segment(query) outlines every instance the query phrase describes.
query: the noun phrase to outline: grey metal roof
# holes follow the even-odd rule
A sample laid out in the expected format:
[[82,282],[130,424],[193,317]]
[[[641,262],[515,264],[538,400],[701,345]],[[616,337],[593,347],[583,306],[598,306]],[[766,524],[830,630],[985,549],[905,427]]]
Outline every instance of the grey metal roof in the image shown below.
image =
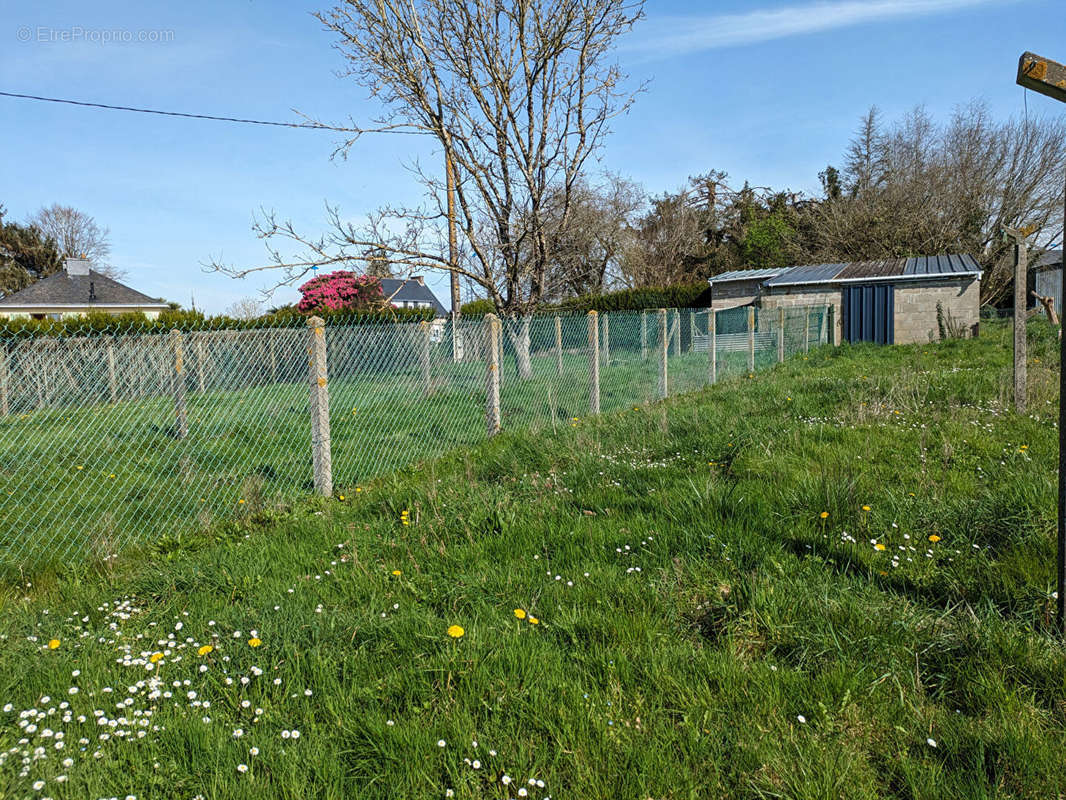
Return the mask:
[[381,279],[382,290],[386,299],[391,299],[391,303],[398,304],[402,302],[427,303],[433,307],[437,316],[447,316],[447,311],[430,289],[419,280],[413,277],[408,279],[385,278]]
[[847,265],[842,263],[832,264],[806,265],[794,267],[765,282],[766,286],[789,285],[796,283],[817,283],[831,280]]
[[947,276],[980,275],[981,269],[971,255],[962,254],[862,261],[857,262],[811,265],[795,267],[764,283],[768,287],[850,281],[930,278]]
[[72,306],[90,309],[94,306],[126,306],[166,308],[166,303],[137,291],[113,279],[92,270],[85,274],[71,274],[63,270],[36,282],[24,289],[0,300],[0,308],[32,306]]
[[1059,249],[1046,251],[1039,256],[1032,265],[1031,269],[1042,269],[1052,267],[1061,267],[1063,259],[1063,250]]
[[788,268],[775,269],[774,267],[769,269],[758,269],[736,270],[723,273],[713,276],[708,279],[708,283],[712,284],[721,282],[739,280],[749,280],[759,278],[771,278],[787,270]]

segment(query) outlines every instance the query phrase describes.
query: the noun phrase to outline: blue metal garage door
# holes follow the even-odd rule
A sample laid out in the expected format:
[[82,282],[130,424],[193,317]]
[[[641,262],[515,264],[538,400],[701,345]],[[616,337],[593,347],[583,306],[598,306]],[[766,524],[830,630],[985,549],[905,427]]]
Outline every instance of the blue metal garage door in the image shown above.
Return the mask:
[[849,342],[873,342],[879,344],[894,344],[894,319],[893,315],[894,295],[894,285],[875,284],[871,285],[847,286],[843,288],[843,326],[844,338]]

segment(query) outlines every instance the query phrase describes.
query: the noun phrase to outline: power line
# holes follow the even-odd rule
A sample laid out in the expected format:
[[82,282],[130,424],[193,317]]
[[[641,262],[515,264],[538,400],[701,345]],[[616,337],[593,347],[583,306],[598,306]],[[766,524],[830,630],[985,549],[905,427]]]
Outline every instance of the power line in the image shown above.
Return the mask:
[[0,91],[0,96],[85,107],[183,118],[280,127],[311,129],[362,134],[384,132],[418,135],[419,131],[403,130],[395,126],[379,129],[344,128],[309,122],[305,123],[284,122],[180,112],[107,104]]

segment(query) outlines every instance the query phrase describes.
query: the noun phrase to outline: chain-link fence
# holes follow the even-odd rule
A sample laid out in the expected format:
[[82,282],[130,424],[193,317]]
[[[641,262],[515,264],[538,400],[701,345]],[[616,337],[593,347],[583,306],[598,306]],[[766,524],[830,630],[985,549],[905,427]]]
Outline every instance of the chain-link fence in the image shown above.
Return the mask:
[[765,311],[746,307],[723,310],[679,309],[511,319],[484,318],[411,323],[373,321],[239,330],[107,331],[78,336],[17,336],[0,338],[0,566],[9,569],[47,561],[60,562],[86,554],[107,558],[128,543],[192,533],[221,520],[266,513],[278,504],[315,491],[347,493],[369,478],[483,439],[497,431],[544,423],[562,428],[591,413],[640,405],[767,366],[827,341],[826,307]]

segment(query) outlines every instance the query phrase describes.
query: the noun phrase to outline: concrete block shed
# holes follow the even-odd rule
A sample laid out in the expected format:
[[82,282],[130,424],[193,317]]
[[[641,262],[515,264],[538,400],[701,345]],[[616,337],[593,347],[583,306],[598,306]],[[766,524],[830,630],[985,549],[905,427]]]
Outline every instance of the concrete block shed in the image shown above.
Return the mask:
[[[942,255],[857,262],[798,266],[779,271],[762,279],[750,301],[767,310],[784,307],[829,305],[834,309],[834,342],[868,341],[883,344],[900,344],[930,342],[939,338],[937,307],[939,302],[945,316],[969,336],[978,334],[981,268],[970,255]],[[711,279],[714,307],[719,307],[718,297],[739,293],[719,276]],[[736,280],[737,289],[747,291],[741,280]]]

